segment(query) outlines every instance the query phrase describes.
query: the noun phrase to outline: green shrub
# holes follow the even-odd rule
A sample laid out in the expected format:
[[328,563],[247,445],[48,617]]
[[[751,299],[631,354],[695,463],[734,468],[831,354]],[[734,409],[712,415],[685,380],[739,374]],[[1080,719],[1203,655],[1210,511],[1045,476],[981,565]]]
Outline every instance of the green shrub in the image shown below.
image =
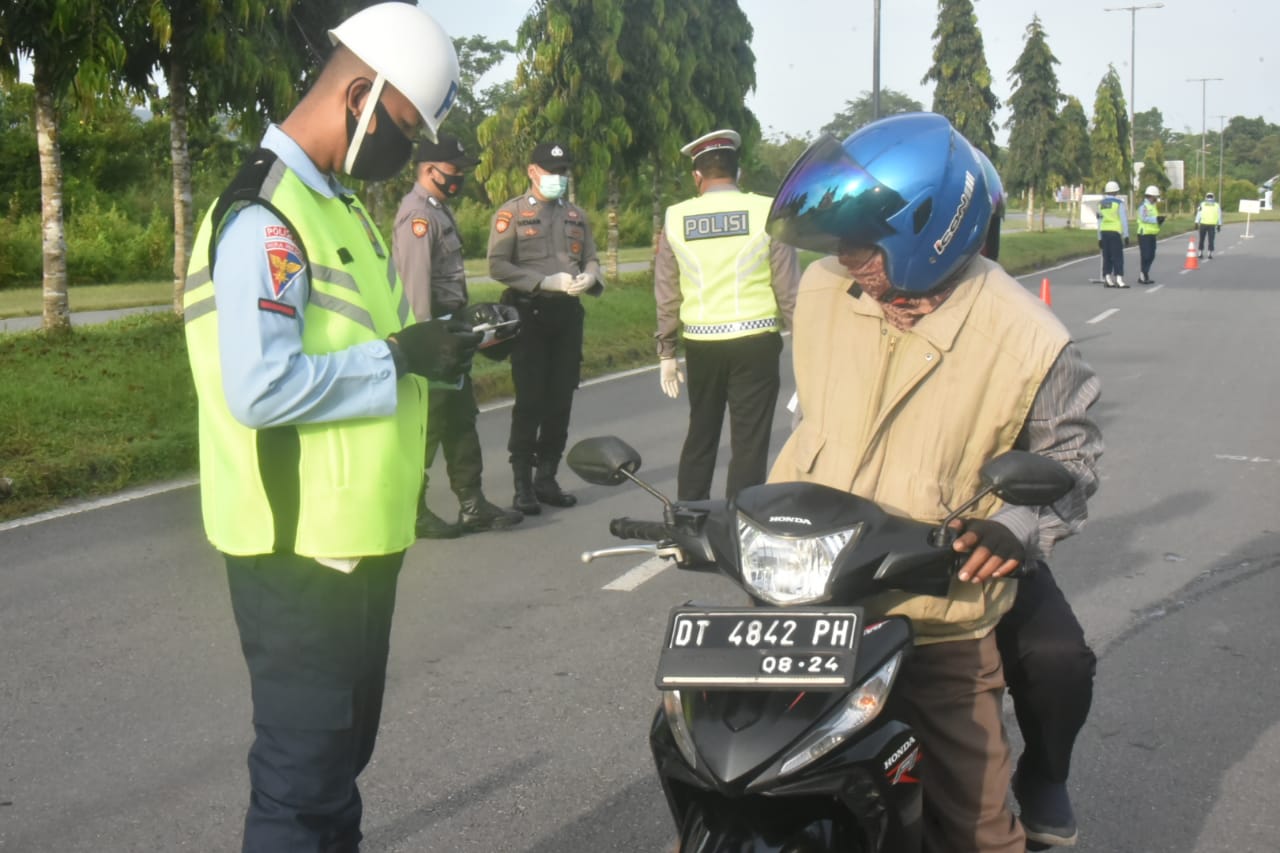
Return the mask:
[[19,286],[29,286],[40,281],[42,273],[42,256],[40,216],[30,215],[7,219],[0,223],[0,288]]

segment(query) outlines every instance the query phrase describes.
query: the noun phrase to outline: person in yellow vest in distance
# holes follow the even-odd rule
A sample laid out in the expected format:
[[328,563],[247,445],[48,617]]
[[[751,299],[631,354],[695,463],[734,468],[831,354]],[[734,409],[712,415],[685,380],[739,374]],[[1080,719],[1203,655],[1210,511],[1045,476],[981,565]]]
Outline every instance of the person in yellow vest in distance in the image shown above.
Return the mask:
[[764,227],[772,199],[738,189],[740,134],[725,128],[697,138],[681,150],[692,159],[694,183],[699,196],[667,208],[655,259],[656,334],[662,391],[676,399],[683,376],[676,363],[677,338],[683,328],[690,404],[689,424],[679,463],[677,488],[679,501],[709,499],[726,406],[729,412],[731,453],[725,492],[730,497],[746,486],[763,483],[767,472],[769,441],[780,382],[781,330],[790,327],[797,277],[796,251],[790,246],[772,241]]
[[[917,642],[895,688],[931,765],[924,777],[924,849],[952,853],[1024,853],[1028,839],[1047,844],[1074,845],[1078,832],[1066,786],[1071,743],[1091,704],[1094,656],[1045,563],[1055,543],[1080,529],[1087,515],[1086,499],[1097,489],[1101,434],[1087,411],[1099,396],[1099,382],[1052,311],[980,251],[989,235],[993,204],[980,154],[941,115],[911,112],[872,122],[843,141],[824,135],[799,158],[777,193],[768,227],[775,240],[829,255],[808,265],[797,292],[792,343],[800,422],[777,456],[768,481],[818,483],[869,498],[904,516],[937,523],[981,490],[980,470],[985,461],[1014,448],[1059,460],[1076,477],[1075,489],[1051,507],[1006,506],[990,495],[956,522],[955,550],[967,555],[945,598],[887,592],[868,603],[868,619],[891,613],[911,618]],[[1009,647],[1017,678],[1034,696],[1035,723],[1014,703],[1028,746],[1014,769],[1001,715],[1006,678],[996,624],[1015,616]],[[1021,582],[1004,579],[1024,563],[1034,564],[1038,586],[1028,613],[1016,614]],[[1048,736],[1059,741],[1050,751],[1029,743]],[[1005,802],[1011,781],[1021,817]]]
[[1150,270],[1156,254],[1156,240],[1166,216],[1159,214],[1158,204],[1161,192],[1157,186],[1151,185],[1146,188],[1143,201],[1139,206],[1137,213],[1137,229],[1140,255],[1140,276],[1138,280],[1140,284],[1153,284],[1154,282],[1150,277]]
[[1202,202],[1198,205],[1194,220],[1199,228],[1199,247],[1197,257],[1204,258],[1206,239],[1208,243],[1208,259],[1212,261],[1215,248],[1215,241],[1216,233],[1220,230],[1222,219],[1221,208],[1212,192],[1208,192]]
[[1120,185],[1115,181],[1108,181],[1105,187],[1105,196],[1099,201],[1098,220],[1098,244],[1102,257],[1102,273],[1105,287],[1128,288],[1123,278],[1124,270],[1124,249],[1129,245],[1129,226],[1125,200],[1117,195],[1120,191]]
[[408,161],[419,125],[433,138],[459,91],[459,63],[450,37],[428,14],[412,4],[387,2],[357,12],[328,33],[334,47],[313,85],[279,126],[275,124],[200,224],[184,289],[185,334],[198,400],[201,502],[206,537],[224,555],[231,599],[251,686],[254,738],[248,758],[250,793],[243,835],[244,853],[302,850],[356,853],[361,841],[362,802],[356,780],[371,758],[379,725],[397,580],[405,550],[413,543],[426,425],[427,379],[456,382],[466,371],[482,337],[461,321],[412,323],[409,303],[384,241],[366,210],[335,175],[376,182],[397,175]]

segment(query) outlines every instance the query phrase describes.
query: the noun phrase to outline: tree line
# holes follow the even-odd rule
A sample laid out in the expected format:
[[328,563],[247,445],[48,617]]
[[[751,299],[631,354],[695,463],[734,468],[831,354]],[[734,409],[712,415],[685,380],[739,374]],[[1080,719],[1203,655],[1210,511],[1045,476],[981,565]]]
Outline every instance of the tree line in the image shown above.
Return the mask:
[[[326,31],[372,0],[24,0],[0,18],[0,201],[7,228],[0,238],[0,283],[39,254],[46,329],[68,329],[68,260],[82,277],[96,279],[114,269],[171,269],[177,313],[197,215],[221,188],[272,117],[284,117],[330,50]],[[607,273],[615,274],[618,243],[653,239],[666,204],[692,192],[680,145],[716,127],[733,126],[744,136],[746,187],[771,194],[809,139],[790,135],[766,139],[744,99],[757,82],[751,26],[736,0],[535,0],[511,42],[457,37],[463,88],[445,126],[482,157],[458,210],[469,251],[478,250],[493,205],[524,189],[526,157],[535,143],[553,137],[567,142],[576,157],[574,191],[594,211],[605,240]],[[1166,129],[1158,109],[1138,114],[1131,129],[1119,76],[1110,66],[1095,92],[1091,120],[1079,99],[1060,93],[1047,36],[1037,16],[1028,25],[1023,52],[1011,70],[1007,148],[997,147],[995,114],[999,107],[971,0],[939,0],[932,61],[921,83],[934,83],[933,111],[942,113],[996,162],[1008,190],[1026,199],[1028,219],[1059,184],[1100,184],[1130,174],[1129,135],[1144,154],[1140,184],[1169,185],[1160,165],[1167,159],[1196,160],[1201,140]],[[1280,127],[1238,116],[1205,143],[1205,184],[1216,186],[1216,153],[1243,195],[1280,168]],[[372,209],[384,223],[411,180],[408,176],[363,189]],[[844,136],[871,119],[869,95],[839,110],[824,130]],[[518,61],[514,79],[479,89],[477,82],[512,54]],[[879,99],[885,114],[923,106],[889,89]],[[16,82],[23,59],[34,69],[30,85]]]

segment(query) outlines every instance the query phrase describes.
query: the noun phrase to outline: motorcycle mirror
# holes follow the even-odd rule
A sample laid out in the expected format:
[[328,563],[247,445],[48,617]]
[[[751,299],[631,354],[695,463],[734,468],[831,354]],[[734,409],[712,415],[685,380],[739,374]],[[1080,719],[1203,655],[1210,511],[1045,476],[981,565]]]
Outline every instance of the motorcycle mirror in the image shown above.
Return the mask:
[[1071,491],[1075,484],[1075,479],[1062,463],[1028,451],[1012,450],[994,457],[982,466],[979,473],[984,485],[1008,504],[1024,506],[1047,506],[1058,500]]
[[641,458],[638,452],[624,441],[614,436],[601,436],[581,440],[572,447],[566,458],[569,467],[585,481],[594,485],[617,485],[632,479],[629,475],[640,469]]

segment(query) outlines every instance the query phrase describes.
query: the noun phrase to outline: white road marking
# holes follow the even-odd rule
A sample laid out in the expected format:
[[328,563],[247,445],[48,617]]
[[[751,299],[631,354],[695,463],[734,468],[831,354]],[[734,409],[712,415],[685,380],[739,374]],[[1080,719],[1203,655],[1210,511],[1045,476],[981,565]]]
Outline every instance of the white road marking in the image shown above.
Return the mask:
[[1161,289],[1165,285],[1159,284],[1151,287],[1146,290],[1147,294],[1153,293]]
[[1228,454],[1215,454],[1215,459],[1222,461],[1244,462],[1251,463],[1273,463],[1280,464],[1280,459],[1257,456],[1251,456]]
[[606,585],[601,589],[617,591],[633,591],[645,582],[651,579],[673,565],[672,561],[655,556],[647,560]]
[[1087,324],[1095,324],[1100,322],[1119,312],[1120,309],[1116,308],[1112,308],[1107,310],[1087,321]]
[[76,503],[45,512],[7,522],[0,523],[0,532],[74,515],[172,491],[189,487],[198,483],[198,477],[189,477],[183,479],[132,489],[103,498]]

